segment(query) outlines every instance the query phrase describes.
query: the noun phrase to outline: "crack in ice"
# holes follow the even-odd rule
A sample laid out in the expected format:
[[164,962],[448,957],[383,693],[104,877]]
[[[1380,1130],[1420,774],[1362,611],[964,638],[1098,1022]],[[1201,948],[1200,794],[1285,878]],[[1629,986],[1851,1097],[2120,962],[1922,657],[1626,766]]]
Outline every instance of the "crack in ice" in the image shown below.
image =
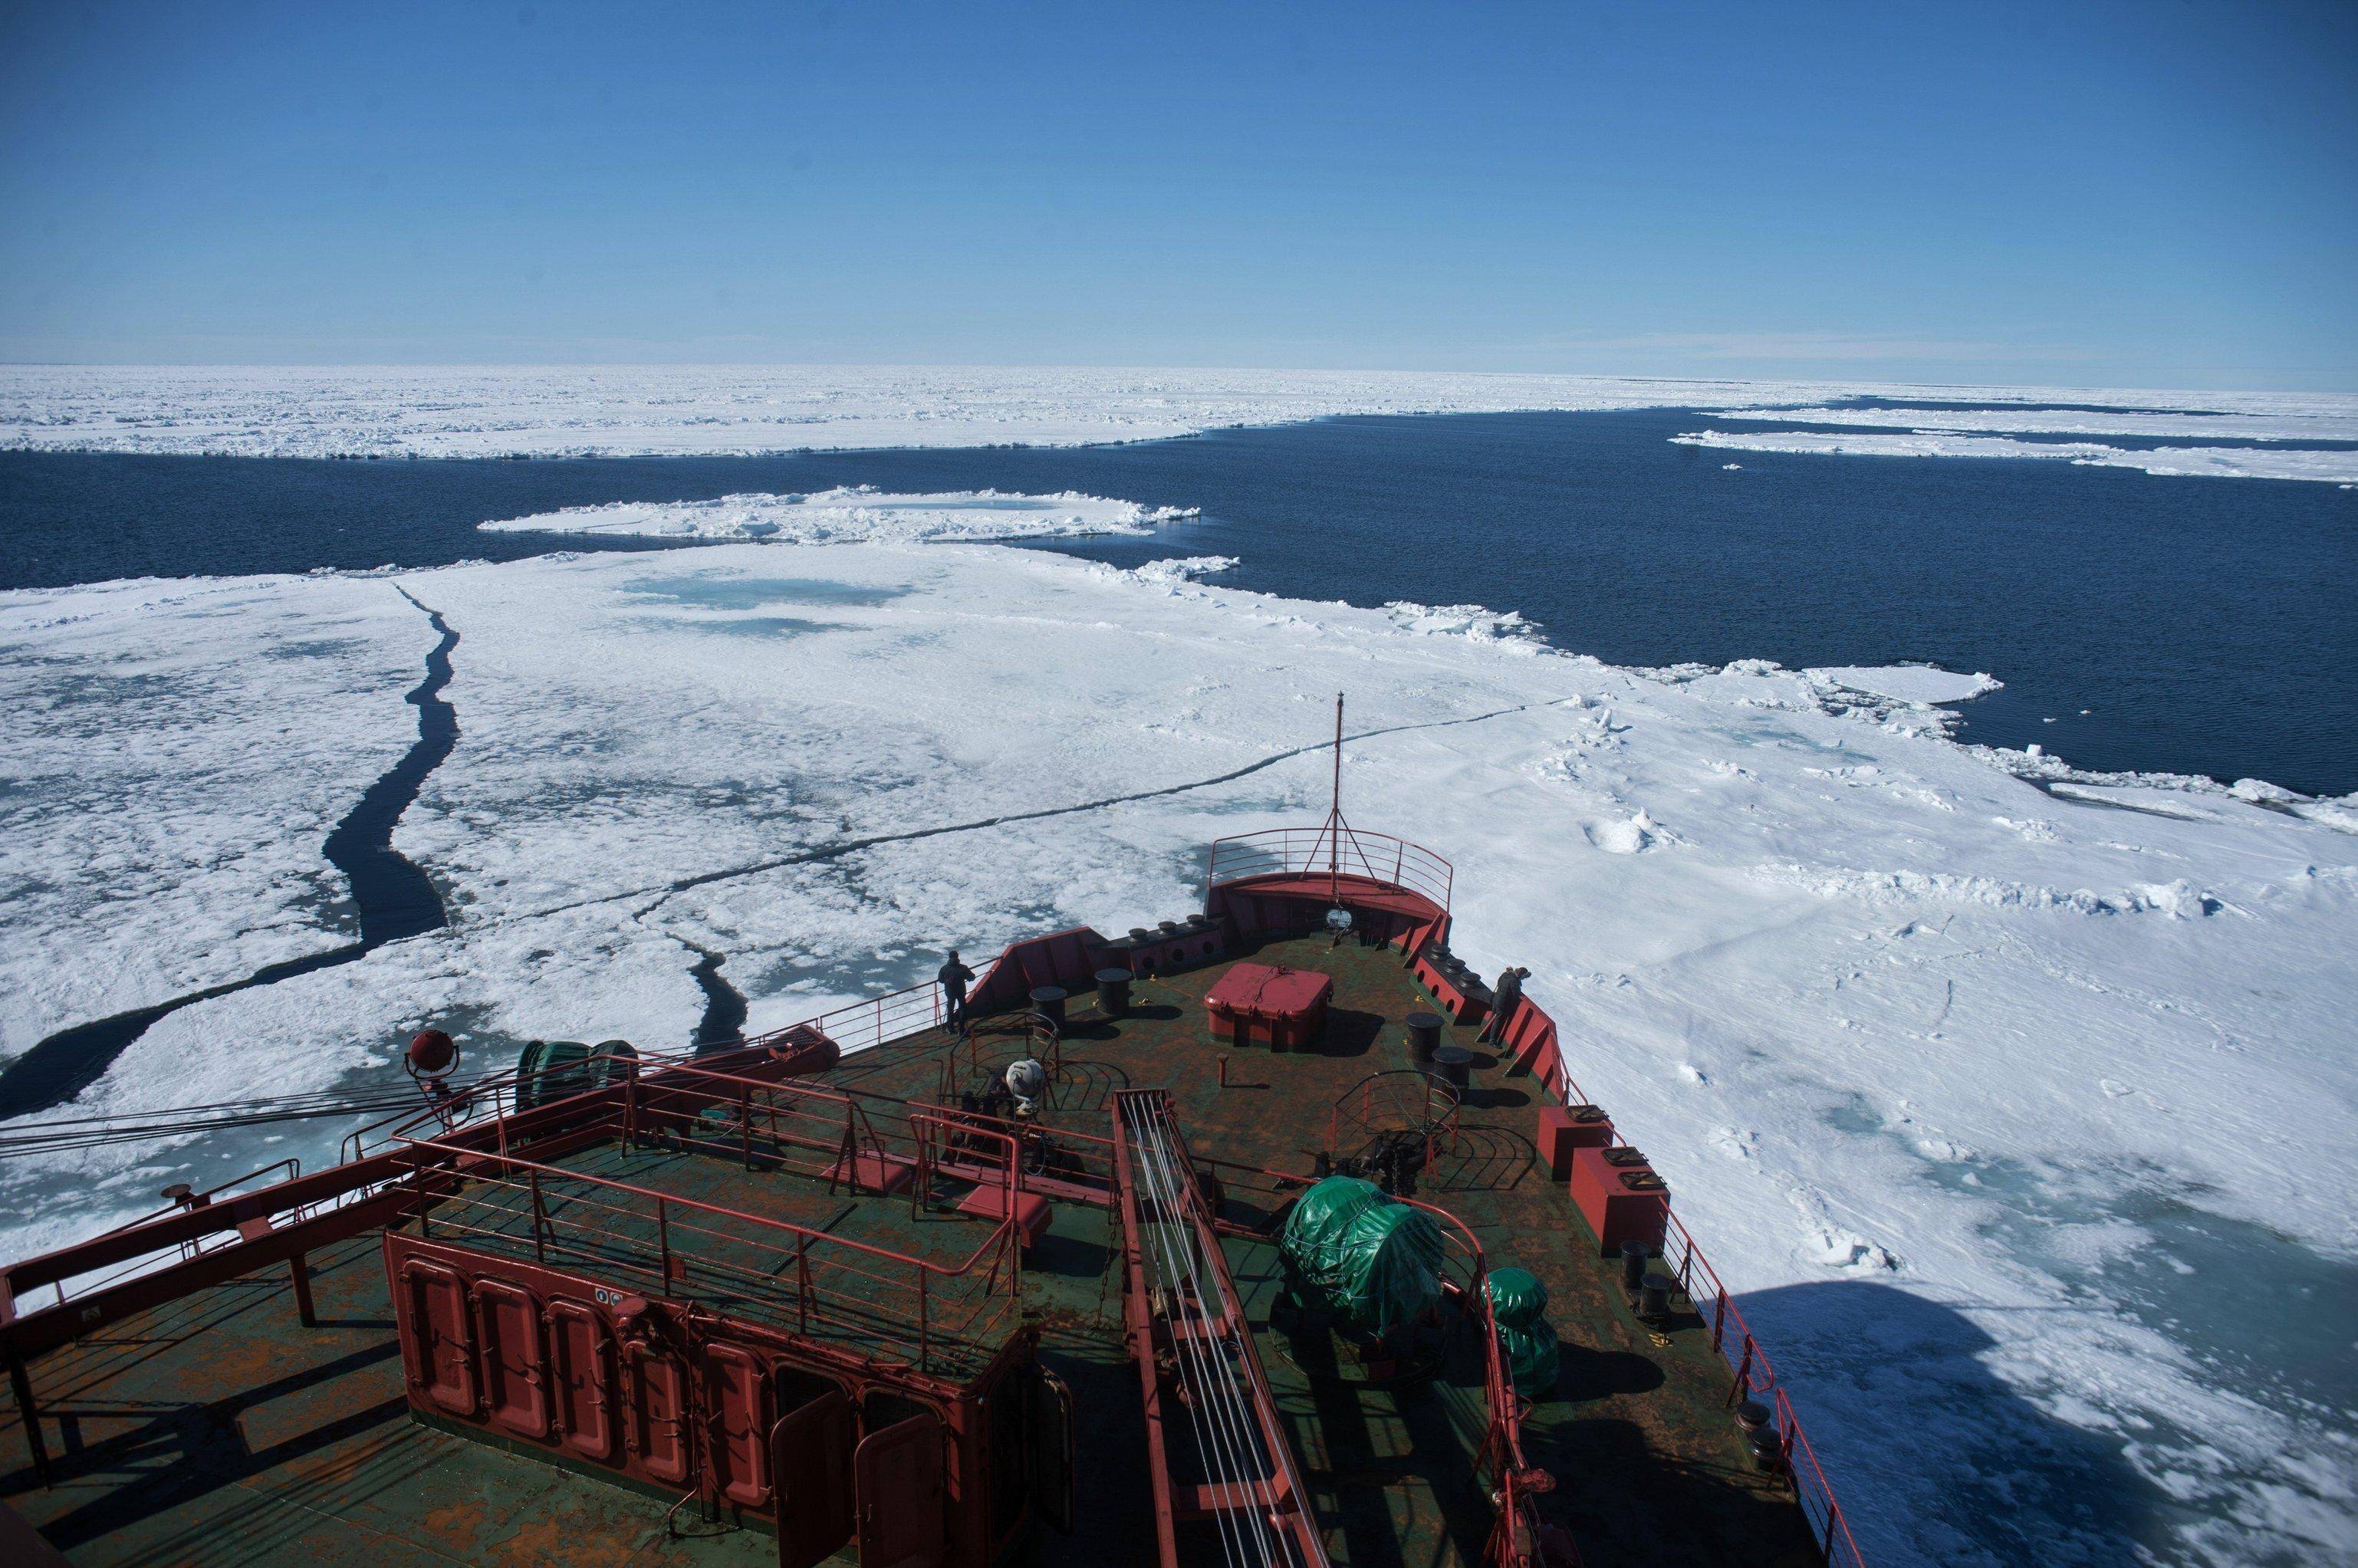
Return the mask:
[[405,697],[418,709],[418,737],[399,761],[374,781],[328,836],[320,853],[344,873],[359,913],[361,934],[356,942],[265,966],[243,978],[52,1033],[0,1071],[0,1120],[38,1113],[70,1102],[98,1080],[118,1057],[158,1021],[189,1006],[355,961],[384,946],[447,927],[449,919],[438,893],[423,870],[391,847],[391,834],[431,773],[448,758],[459,737],[455,710],[439,694],[453,676],[450,656],[460,638],[440,615],[397,584],[388,586],[426,616],[440,640],[427,654],[425,677]]

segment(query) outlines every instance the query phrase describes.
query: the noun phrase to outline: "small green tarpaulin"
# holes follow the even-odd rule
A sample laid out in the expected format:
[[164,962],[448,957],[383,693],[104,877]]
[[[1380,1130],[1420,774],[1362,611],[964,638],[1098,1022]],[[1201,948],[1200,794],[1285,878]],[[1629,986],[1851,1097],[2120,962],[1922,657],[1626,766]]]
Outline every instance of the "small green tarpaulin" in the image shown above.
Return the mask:
[[1490,1271],[1486,1287],[1503,1351],[1515,1390],[1529,1398],[1543,1398],[1554,1392],[1558,1376],[1559,1352],[1557,1336],[1543,1316],[1548,1298],[1543,1285],[1527,1271],[1510,1267]]
[[1292,1270],[1297,1301],[1334,1312],[1353,1327],[1383,1334],[1439,1305],[1443,1237],[1431,1214],[1391,1199],[1371,1184],[1353,1177],[1333,1175],[1306,1190],[1288,1215],[1280,1247]]

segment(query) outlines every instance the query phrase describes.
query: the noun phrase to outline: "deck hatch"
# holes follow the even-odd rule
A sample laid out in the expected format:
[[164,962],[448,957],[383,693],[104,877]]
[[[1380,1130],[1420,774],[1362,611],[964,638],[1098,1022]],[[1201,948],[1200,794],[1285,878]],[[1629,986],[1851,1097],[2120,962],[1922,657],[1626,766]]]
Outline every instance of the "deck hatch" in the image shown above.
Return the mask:
[[723,1495],[742,1508],[759,1508],[769,1500],[773,1485],[768,1447],[770,1424],[769,1375],[762,1360],[752,1351],[737,1345],[712,1342],[706,1348],[713,1432],[712,1452]]

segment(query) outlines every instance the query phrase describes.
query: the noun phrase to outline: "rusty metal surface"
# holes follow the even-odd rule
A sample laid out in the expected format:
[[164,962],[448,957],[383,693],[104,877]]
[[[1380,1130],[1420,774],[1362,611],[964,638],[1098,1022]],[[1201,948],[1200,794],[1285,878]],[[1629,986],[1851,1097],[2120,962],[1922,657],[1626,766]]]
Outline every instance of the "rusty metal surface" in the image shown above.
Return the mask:
[[652,1563],[755,1564],[774,1561],[766,1538],[747,1535],[693,1544],[665,1537],[661,1506],[606,1485],[416,1425],[408,1414],[377,1242],[361,1238],[313,1257],[318,1327],[301,1327],[284,1272],[215,1288],[42,1358],[33,1369],[58,1467],[55,1487],[36,1485],[15,1411],[0,1432],[0,1493],[76,1563],[204,1564]]

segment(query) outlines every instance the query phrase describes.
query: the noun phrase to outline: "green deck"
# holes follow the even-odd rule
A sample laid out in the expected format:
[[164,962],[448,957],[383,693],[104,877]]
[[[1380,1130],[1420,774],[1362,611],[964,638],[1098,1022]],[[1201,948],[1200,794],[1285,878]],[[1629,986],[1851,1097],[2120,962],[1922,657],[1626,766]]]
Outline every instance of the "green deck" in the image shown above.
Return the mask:
[[[0,1430],[0,1494],[79,1563],[765,1563],[775,1560],[768,1535],[710,1526],[683,1509],[684,1540],[666,1535],[662,1502],[498,1447],[418,1425],[408,1415],[377,1243],[371,1237],[313,1258],[320,1326],[299,1327],[284,1272],[202,1293],[44,1358],[33,1368],[59,1476],[52,1490],[36,1485],[14,1409]],[[1697,1321],[1660,1332],[1637,1321],[1564,1193],[1537,1164],[1531,1137],[1538,1087],[1479,1054],[1455,1152],[1424,1175],[1418,1196],[1453,1210],[1479,1238],[1492,1267],[1519,1264],[1542,1279],[1563,1345],[1562,1382],[1524,1423],[1527,1457],[1560,1478],[1541,1511],[1571,1530],[1589,1564],[1815,1562],[1817,1552],[1788,1485],[1751,1470],[1726,1403],[1731,1374]],[[1392,952],[1315,939],[1271,944],[1251,957],[1329,972],[1336,985],[1326,1035],[1311,1054],[1231,1053],[1228,1087],[1221,1087],[1199,1000],[1231,960],[1137,984],[1130,1016],[1106,1025],[1079,994],[1046,1124],[1105,1136],[1116,1089],[1168,1087],[1194,1152],[1243,1163],[1306,1173],[1336,1098],[1369,1073],[1408,1065],[1401,1017],[1430,1004]],[[1368,1565],[1478,1563],[1491,1513],[1467,1463],[1482,1429],[1481,1387],[1463,1366],[1389,1390],[1302,1371],[1320,1353],[1266,1326],[1278,1289],[1275,1248],[1237,1240],[1228,1256],[1336,1563]],[[1105,1212],[1065,1202],[1024,1272],[1024,1308],[1044,1328],[1044,1355],[1075,1389],[1086,1422],[1082,1533],[1042,1541],[1042,1561],[1077,1565],[1152,1562],[1153,1541],[1137,1378],[1122,1339],[1118,1230]],[[849,1198],[813,1177],[706,1154],[608,1143],[567,1157],[567,1167],[936,1258],[963,1258],[989,1227],[907,1196]],[[928,1035],[851,1058],[821,1082],[923,1100],[938,1095],[949,1041]],[[507,1245],[530,1249],[529,1224],[507,1227]]]

